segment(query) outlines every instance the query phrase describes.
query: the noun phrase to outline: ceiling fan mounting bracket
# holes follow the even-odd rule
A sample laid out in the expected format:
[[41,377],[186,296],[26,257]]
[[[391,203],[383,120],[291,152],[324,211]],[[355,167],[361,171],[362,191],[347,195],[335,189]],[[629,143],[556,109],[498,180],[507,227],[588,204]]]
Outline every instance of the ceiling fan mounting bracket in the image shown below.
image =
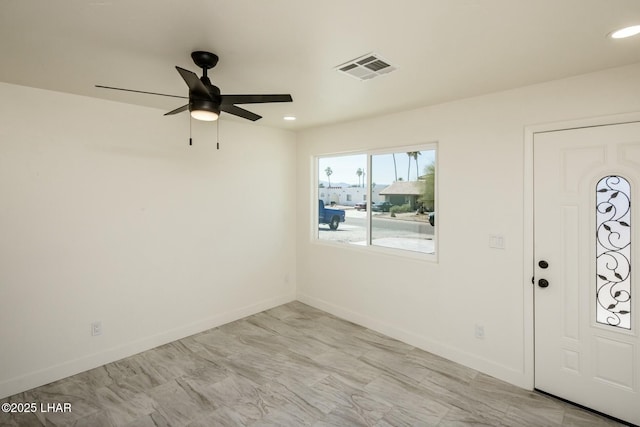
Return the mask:
[[218,62],[218,56],[212,53],[204,51],[195,51],[191,53],[192,59],[196,65],[204,70],[207,70],[215,67]]

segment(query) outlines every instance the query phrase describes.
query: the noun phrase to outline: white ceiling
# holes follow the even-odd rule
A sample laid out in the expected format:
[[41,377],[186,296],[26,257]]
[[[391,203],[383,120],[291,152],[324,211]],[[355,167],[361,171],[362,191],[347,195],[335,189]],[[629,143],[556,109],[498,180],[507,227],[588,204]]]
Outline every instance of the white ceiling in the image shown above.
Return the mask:
[[[294,103],[244,106],[265,117],[255,124],[292,129],[299,129],[419,107],[622,65],[640,62],[640,37],[611,41],[606,34],[619,27],[640,23],[640,0],[627,0],[191,0],[0,0],[0,81],[171,110],[185,103],[178,99],[97,89],[95,84],[187,96],[187,87],[173,66],[180,66],[201,73],[189,57],[192,50],[209,50],[219,55],[221,61],[208,75],[224,94],[259,93],[292,93]],[[335,66],[374,51],[399,68],[394,73],[363,82],[334,71]],[[283,115],[297,115],[297,122],[284,122]],[[165,120],[187,120],[186,112]]]

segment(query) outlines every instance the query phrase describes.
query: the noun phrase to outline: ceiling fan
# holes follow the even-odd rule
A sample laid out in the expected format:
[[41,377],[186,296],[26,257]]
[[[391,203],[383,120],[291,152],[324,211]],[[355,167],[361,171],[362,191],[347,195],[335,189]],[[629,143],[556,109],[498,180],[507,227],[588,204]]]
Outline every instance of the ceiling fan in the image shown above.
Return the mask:
[[189,103],[165,114],[172,115],[188,110],[194,119],[206,121],[216,121],[222,111],[253,121],[260,119],[260,115],[236,106],[235,104],[286,102],[292,102],[292,97],[288,94],[244,95],[222,95],[219,88],[211,83],[206,71],[216,66],[219,59],[217,55],[204,51],[193,51],[191,56],[195,64],[203,70],[203,75],[199,78],[194,72],[176,66],[177,70],[186,83],[189,89],[189,96],[187,97],[135,90],[98,85],[96,87],[101,88],[186,99]]

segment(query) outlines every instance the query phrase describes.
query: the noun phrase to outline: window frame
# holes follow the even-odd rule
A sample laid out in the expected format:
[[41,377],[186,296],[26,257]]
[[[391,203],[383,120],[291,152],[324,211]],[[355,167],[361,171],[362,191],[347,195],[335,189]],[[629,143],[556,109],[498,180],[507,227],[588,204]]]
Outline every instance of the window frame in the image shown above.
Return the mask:
[[[312,155],[310,160],[312,165],[311,169],[312,177],[311,181],[313,188],[314,197],[312,201],[310,236],[312,244],[316,244],[353,250],[357,252],[376,253],[437,263],[439,258],[439,223],[437,219],[440,204],[438,187],[439,163],[439,145],[437,141],[394,147],[387,147],[376,149],[367,149],[343,152],[335,152]],[[393,248],[372,244],[372,213],[371,208],[373,175],[372,170],[372,158],[376,155],[394,154],[415,151],[429,151],[434,150],[434,163],[435,167],[434,182],[434,211],[436,215],[433,238],[434,242],[434,253],[426,253],[405,249]],[[318,187],[320,179],[319,160],[334,157],[346,157],[355,155],[366,155],[365,185],[366,187],[365,198],[368,207],[366,213],[365,229],[366,245],[344,243],[320,238],[318,230],[318,200],[320,192]]]

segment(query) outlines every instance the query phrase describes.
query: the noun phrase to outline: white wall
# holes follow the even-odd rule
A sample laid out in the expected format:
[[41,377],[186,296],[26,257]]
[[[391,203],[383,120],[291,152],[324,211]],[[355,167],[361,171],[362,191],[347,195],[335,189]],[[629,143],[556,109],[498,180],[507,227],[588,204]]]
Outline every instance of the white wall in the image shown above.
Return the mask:
[[[382,117],[309,130],[299,134],[297,158],[298,170],[298,259],[298,299],[310,304],[523,387],[532,387],[531,285],[526,273],[532,260],[523,260],[530,251],[523,246],[532,223],[524,223],[530,216],[525,210],[525,127],[537,124],[640,111],[640,64]],[[310,230],[317,226],[312,221],[315,205],[312,189],[311,158],[316,155],[365,149],[412,145],[438,141],[438,192],[439,262],[434,263],[311,240]],[[488,248],[490,234],[505,235],[506,250]],[[485,326],[485,339],[476,339],[474,333],[476,323]]]
[[[295,296],[295,134],[226,119],[220,125],[221,150],[215,151],[215,123],[193,123],[194,146],[188,147],[189,128],[187,116],[166,117],[158,110],[0,83],[0,397],[19,392],[292,300]],[[90,335],[90,323],[102,320],[103,334],[97,338]],[[263,192],[258,188],[268,182],[273,191]]]

